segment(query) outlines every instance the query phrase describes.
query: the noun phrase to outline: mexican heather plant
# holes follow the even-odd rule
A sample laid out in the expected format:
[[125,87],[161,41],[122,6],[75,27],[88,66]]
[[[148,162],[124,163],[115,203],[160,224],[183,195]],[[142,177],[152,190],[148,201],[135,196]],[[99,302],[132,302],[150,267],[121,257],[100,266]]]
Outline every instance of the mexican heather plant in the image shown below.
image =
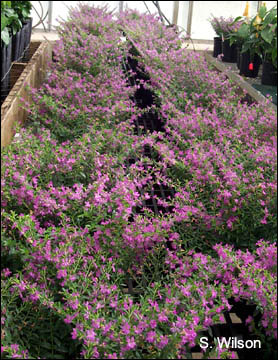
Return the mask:
[[[184,200],[177,206],[178,219],[192,222],[192,211],[188,207],[193,206],[195,210],[194,222],[197,226],[184,223],[182,231],[189,240],[199,232],[199,236],[224,241],[230,241],[240,247],[251,246],[263,236],[272,241],[276,239],[276,132],[276,113],[268,107],[268,103],[259,105],[242,103],[242,96],[236,87],[231,84],[224,74],[215,74],[199,54],[191,53],[184,49],[167,48],[167,52],[161,52],[165,42],[158,35],[162,24],[153,25],[149,18],[141,16],[136,27],[147,30],[144,36],[141,32],[137,32],[134,42],[143,55],[138,60],[140,66],[144,66],[151,78],[147,86],[155,91],[161,105],[160,113],[165,122],[166,134],[163,140],[171,151],[172,165],[169,169],[170,176],[181,183],[176,196]],[[168,39],[167,46],[171,46],[170,35],[171,29],[167,29],[164,36]],[[127,30],[132,26],[128,18],[124,19]],[[179,213],[184,209],[184,215]],[[193,230],[192,236],[189,229]]]
[[[2,240],[1,244],[2,358],[140,358],[188,358],[192,347],[199,343],[200,332],[223,320],[223,312],[231,309],[231,298],[236,302],[244,300],[255,307],[260,316],[259,324],[255,313],[246,320],[247,326],[267,345],[277,338],[276,264],[277,250],[274,244],[276,233],[276,133],[275,114],[264,104],[245,104],[242,96],[223,74],[216,74],[199,54],[191,53],[181,48],[181,41],[172,29],[164,27],[155,17],[126,10],[116,18],[107,9],[80,5],[59,28],[60,40],[55,48],[55,62],[50,66],[51,75],[38,91],[31,88],[32,102],[26,105],[30,115],[28,124],[2,153],[1,190]],[[164,123],[165,132],[156,131],[134,136],[133,129],[134,120],[152,109]],[[159,184],[174,190],[175,196],[156,200],[161,209],[171,208],[172,212],[155,214],[142,203],[149,200],[151,192]],[[127,80],[123,64],[130,54],[137,58],[140,67],[150,76],[132,85]],[[154,93],[156,101],[148,109],[137,108],[134,98],[140,85]],[[235,358],[235,352],[214,347],[204,354],[205,358]],[[142,151],[147,145],[155,156],[150,158]],[[122,41],[122,31],[133,43]]]

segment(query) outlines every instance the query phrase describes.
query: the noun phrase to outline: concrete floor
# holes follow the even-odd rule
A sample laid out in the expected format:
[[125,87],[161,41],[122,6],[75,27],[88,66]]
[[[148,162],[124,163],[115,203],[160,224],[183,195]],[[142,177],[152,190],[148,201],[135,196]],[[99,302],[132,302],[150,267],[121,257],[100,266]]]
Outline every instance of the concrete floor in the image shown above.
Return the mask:
[[53,31],[49,32],[45,32],[44,30],[33,30],[32,33],[31,37],[31,41],[41,41],[45,40],[54,41],[59,39],[58,35],[57,33]]

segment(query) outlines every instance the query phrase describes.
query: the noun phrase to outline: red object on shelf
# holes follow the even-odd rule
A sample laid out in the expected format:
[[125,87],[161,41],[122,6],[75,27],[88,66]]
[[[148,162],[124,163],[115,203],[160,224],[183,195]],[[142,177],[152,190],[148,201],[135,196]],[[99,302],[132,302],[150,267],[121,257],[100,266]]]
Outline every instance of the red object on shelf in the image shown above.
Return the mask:
[[253,64],[254,63],[249,63],[249,70],[253,70],[254,69]]

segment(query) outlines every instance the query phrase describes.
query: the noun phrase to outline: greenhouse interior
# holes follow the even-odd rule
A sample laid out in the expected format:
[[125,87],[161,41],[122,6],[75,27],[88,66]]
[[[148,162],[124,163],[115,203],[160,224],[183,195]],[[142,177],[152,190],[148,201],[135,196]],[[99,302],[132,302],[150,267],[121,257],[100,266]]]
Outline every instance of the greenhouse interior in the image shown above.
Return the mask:
[[1,341],[1,359],[247,359],[260,360],[277,359],[277,4],[273,1],[1,1]]

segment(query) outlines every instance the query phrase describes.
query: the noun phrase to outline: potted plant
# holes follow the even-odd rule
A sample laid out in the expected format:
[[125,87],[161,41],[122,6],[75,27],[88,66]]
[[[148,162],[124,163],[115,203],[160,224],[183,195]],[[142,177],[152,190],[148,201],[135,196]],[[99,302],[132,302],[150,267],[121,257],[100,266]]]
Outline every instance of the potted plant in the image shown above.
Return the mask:
[[1,17],[1,38],[6,45],[11,41],[12,51],[12,55],[11,61],[17,61],[21,56],[24,50],[24,38],[23,33],[25,33],[24,16],[22,16],[21,12],[16,9],[13,1],[1,1],[1,8],[2,12]]
[[243,13],[243,17],[239,17],[237,18],[241,23],[238,29],[235,29],[235,31],[230,33],[229,35],[230,45],[236,44],[237,50],[237,66],[239,70],[240,68],[240,59],[242,55],[241,53],[242,45],[249,37],[250,35],[250,30],[249,26],[250,22],[249,11],[249,1],[246,1],[246,5]]
[[14,10],[11,7],[11,1],[1,1],[1,91],[6,92],[9,85],[9,73],[11,66],[11,62],[13,61],[12,54],[12,36],[18,32],[22,26],[22,24]]
[[262,60],[263,64],[262,79],[262,84],[269,85],[277,85],[277,8],[275,7],[268,11],[267,12],[265,6],[261,8],[261,12],[259,12],[257,19],[257,25],[255,21],[254,23],[258,31],[258,38],[260,38],[262,43],[261,47],[262,51]]
[[237,50],[237,63],[238,69],[240,66],[240,57],[242,46],[242,45],[247,38],[248,40],[249,34],[249,26],[248,24],[244,22],[237,31],[234,32],[229,34],[230,45],[236,44]]
[[268,11],[265,5],[262,5],[259,10],[257,15],[251,20],[249,30],[250,28],[250,35],[243,44],[242,49],[242,53],[246,52],[250,55],[249,68],[253,69],[254,65],[255,56],[260,57],[263,64],[262,84],[269,85],[277,85],[277,80],[276,76],[277,68],[277,8],[275,7]]
[[22,43],[23,51],[29,46],[31,37],[32,25],[32,19],[30,16],[32,6],[30,1],[12,1],[11,5],[14,10],[23,24],[22,34]]
[[22,23],[17,13],[11,7],[11,1],[1,1],[1,39],[7,46],[10,42],[12,34],[13,35],[17,33],[22,27]]
[[[210,22],[212,25],[214,29],[221,39],[221,49],[223,56],[222,60],[225,62],[236,62],[236,57],[237,59],[236,52],[236,46],[235,44],[231,45],[230,42],[229,38],[230,34],[236,32],[241,24],[242,22],[241,17],[237,17],[237,18],[230,17],[226,19],[224,17],[220,17],[218,18],[213,16]],[[217,40],[218,42],[219,44],[219,40]]]
[[219,20],[215,17],[209,20],[209,21],[215,32],[217,36],[215,37],[214,38],[213,57],[216,57],[222,53],[222,35],[221,28],[219,22]]
[[240,75],[244,75],[245,76],[254,78],[258,76],[259,69],[261,61],[259,56],[256,52],[251,54],[249,50],[244,52],[243,44],[250,39],[250,24],[246,21],[240,25],[239,29],[235,32],[230,34],[229,38],[230,40],[230,44],[236,44],[238,49],[237,60],[237,65],[240,71]]

